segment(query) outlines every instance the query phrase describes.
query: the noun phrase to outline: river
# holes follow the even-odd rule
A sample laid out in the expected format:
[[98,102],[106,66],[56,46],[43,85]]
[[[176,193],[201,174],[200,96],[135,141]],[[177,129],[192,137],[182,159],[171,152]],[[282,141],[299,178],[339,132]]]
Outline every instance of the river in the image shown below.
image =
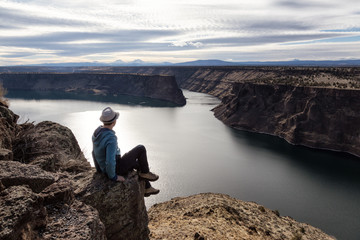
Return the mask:
[[347,154],[312,149],[291,145],[277,137],[234,130],[226,126],[214,117],[211,109],[219,104],[219,100],[209,95],[183,90],[188,102],[185,107],[174,107],[162,102],[148,99],[125,96],[118,98],[89,97],[66,94],[19,92],[10,92],[7,96],[10,101],[10,109],[20,116],[19,122],[31,121],[36,123],[45,120],[55,121],[68,127],[73,131],[87,159],[92,163],[91,154],[92,147],[91,136],[95,128],[101,124],[99,117],[103,108],[110,106],[121,113],[115,128],[122,154],[138,144],[144,144],[147,149],[151,170],[160,175],[160,179],[152,185],[161,190],[160,194],[146,199],[147,208],[158,202],[170,200],[171,198],[205,192],[223,193],[242,200],[256,202],[268,208],[279,211],[281,215],[291,216],[298,221],[308,223],[339,239],[360,240],[360,159]]

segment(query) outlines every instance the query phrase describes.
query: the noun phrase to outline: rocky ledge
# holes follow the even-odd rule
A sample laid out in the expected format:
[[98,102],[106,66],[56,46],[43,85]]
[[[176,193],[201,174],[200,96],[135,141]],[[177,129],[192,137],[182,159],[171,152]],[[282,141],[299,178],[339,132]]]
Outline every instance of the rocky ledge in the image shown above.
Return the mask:
[[299,87],[287,85],[274,85],[247,83],[238,83],[233,86],[232,93],[223,99],[221,104],[214,109],[215,116],[227,125],[237,129],[269,134],[281,137],[293,144],[317,148],[351,153],[352,155],[360,156],[360,128],[358,127],[360,122],[360,90],[355,90],[312,87]]
[[184,96],[176,81],[174,76],[154,75],[132,74],[110,73],[0,73],[0,81],[6,89],[11,90],[56,91],[80,93],[108,95],[115,96],[121,94],[144,97],[168,101],[181,106],[185,105],[186,101]]
[[336,238],[329,236],[320,230],[304,223],[300,223],[289,217],[281,217],[277,211],[273,211],[253,202],[246,202],[221,194],[206,193],[182,198],[176,198],[164,203],[154,205],[149,211],[149,227],[151,232],[150,239],[186,239],[205,240],[232,239],[255,240],[295,239],[310,240],[316,239],[329,240],[333,240]]
[[46,121],[35,125],[30,123],[20,124],[15,123],[19,117],[5,106],[0,105],[0,239],[8,240],[29,239],[36,240],[45,239],[104,240],[131,239],[135,240],[148,239],[149,234],[147,213],[144,201],[144,182],[139,180],[137,174],[130,174],[125,183],[116,183],[109,180],[104,175],[96,173],[85,158],[71,130],[56,123]]

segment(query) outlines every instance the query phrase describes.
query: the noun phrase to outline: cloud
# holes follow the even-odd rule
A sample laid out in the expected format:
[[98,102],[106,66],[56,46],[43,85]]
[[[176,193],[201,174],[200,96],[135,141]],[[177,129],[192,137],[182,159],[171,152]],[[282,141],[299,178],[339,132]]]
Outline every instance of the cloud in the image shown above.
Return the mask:
[[303,34],[297,33],[299,34],[293,34],[271,35],[245,36],[220,38],[200,39],[201,42],[207,45],[216,45],[239,46],[253,46],[258,45],[278,43],[279,44],[283,44],[291,42],[304,41],[308,41],[316,39],[324,39],[328,38],[337,37],[341,35],[335,33],[323,34]]
[[[108,32],[58,32],[47,34],[31,36],[13,37],[0,36],[0,41],[3,46],[12,47],[18,47],[38,49],[49,50],[60,56],[81,56],[99,53],[109,53],[119,51],[141,51],[145,50],[160,51],[164,51],[169,49],[168,42],[162,42],[151,40],[167,36],[176,36],[180,32],[172,30],[118,30],[120,31]],[[197,46],[196,42],[193,46]]]
[[314,28],[314,26],[310,25],[307,23],[289,20],[286,21],[282,20],[268,20],[266,21],[259,21],[254,23],[250,23],[248,26],[249,29],[256,30],[277,30],[286,31],[290,30],[299,31],[310,30]]
[[277,6],[284,7],[292,9],[302,9],[302,10],[306,8],[312,9],[316,8],[320,8],[329,7],[331,4],[332,6],[331,1],[327,1],[322,3],[314,1],[307,1],[305,0],[301,1],[283,0],[279,0],[281,1],[276,1],[274,5]]
[[[355,49],[349,50],[351,43],[356,41],[359,30],[360,15],[352,0],[335,1],[311,0],[296,1],[284,0],[266,0],[248,1],[226,0],[200,0],[196,1],[188,0],[177,1],[159,0],[127,0],[123,1],[113,0],[104,1],[98,0],[52,0],[0,0],[0,66],[17,58],[18,61],[56,61],[70,57],[73,61],[77,58],[101,61],[114,61],[120,56],[130,56],[124,61],[130,61],[141,57],[158,62],[176,58],[187,60],[198,58],[236,59],[240,56],[246,56],[252,59],[272,56],[278,60],[279,56],[289,59],[300,58],[295,56],[300,51],[306,52],[305,47],[312,49],[320,44],[323,49],[328,48],[329,53],[334,52],[334,57],[338,57],[340,52],[346,57],[358,56]],[[335,51],[331,44],[341,47],[341,39],[344,46],[344,51]]]
[[85,26],[89,24],[85,21],[77,20],[65,18],[60,18],[56,16],[42,17],[44,16],[29,15],[28,13],[21,10],[17,10],[0,7],[0,21],[7,24],[8,28],[12,27],[22,26],[26,27],[30,25],[33,26],[60,26]]
[[172,46],[179,47],[186,47],[190,46],[190,47],[192,46],[198,48],[202,47],[203,45],[204,47],[204,44],[200,42],[193,42],[189,41],[191,42],[181,41],[182,42],[176,41],[178,42],[174,42],[170,45]]

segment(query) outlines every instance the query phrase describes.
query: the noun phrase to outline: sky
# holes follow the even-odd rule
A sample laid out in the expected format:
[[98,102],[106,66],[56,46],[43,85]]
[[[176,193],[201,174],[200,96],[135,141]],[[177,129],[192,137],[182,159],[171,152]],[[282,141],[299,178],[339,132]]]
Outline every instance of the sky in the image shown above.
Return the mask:
[[95,62],[111,63],[117,61],[131,62],[140,59],[146,62],[181,62],[197,60],[214,59],[239,62],[250,61],[285,61],[297,59],[304,60],[329,60],[360,59],[360,3],[356,0],[218,0],[47,0],[0,0],[0,66],[48,63]]

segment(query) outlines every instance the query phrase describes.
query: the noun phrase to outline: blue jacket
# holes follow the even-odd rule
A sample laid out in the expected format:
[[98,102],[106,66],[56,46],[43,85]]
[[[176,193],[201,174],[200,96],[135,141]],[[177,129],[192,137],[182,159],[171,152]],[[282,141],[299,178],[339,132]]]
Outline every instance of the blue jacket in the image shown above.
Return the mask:
[[95,131],[92,137],[93,145],[93,156],[95,165],[98,172],[104,173],[112,180],[116,181],[117,177],[116,170],[116,155],[120,155],[120,150],[118,147],[117,138],[114,131],[100,126]]

